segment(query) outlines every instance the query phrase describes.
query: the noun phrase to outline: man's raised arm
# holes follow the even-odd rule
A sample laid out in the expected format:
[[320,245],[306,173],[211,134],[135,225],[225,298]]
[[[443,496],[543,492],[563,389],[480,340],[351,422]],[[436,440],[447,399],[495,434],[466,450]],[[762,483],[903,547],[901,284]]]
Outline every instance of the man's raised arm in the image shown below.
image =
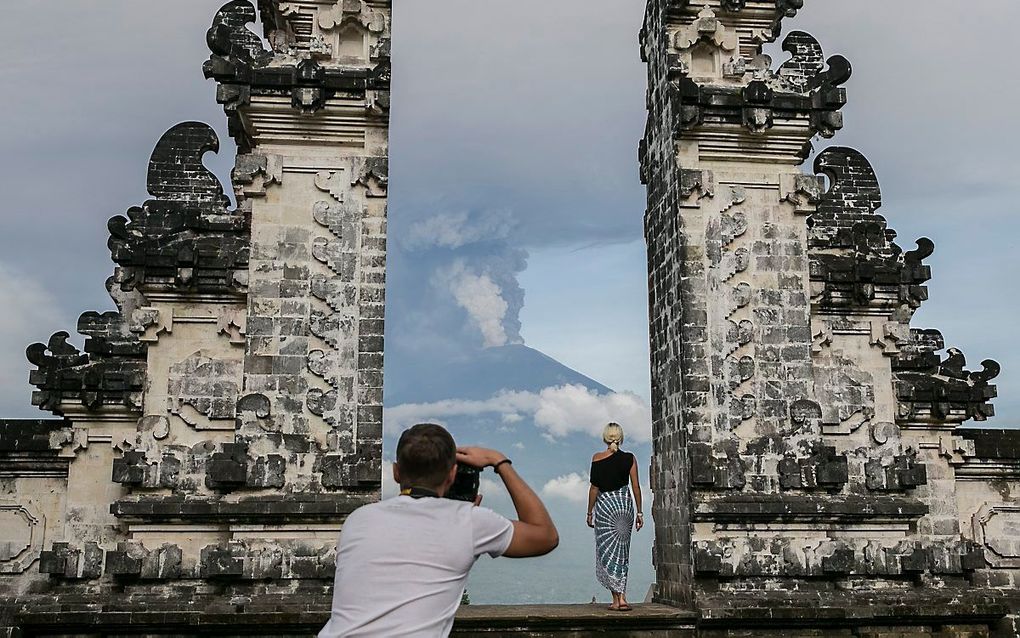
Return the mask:
[[537,495],[520,476],[502,453],[492,450],[481,448],[466,447],[457,449],[457,461],[480,468],[494,467],[506,486],[515,507],[519,521],[513,521],[514,530],[512,542],[503,556],[515,558],[531,557],[545,555],[557,547],[559,540],[558,532],[544,505]]

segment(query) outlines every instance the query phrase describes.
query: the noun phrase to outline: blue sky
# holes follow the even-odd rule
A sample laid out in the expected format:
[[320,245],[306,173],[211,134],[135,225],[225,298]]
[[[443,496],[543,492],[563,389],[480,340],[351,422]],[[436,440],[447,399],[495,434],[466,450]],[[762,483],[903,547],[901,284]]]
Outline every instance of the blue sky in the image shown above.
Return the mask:
[[[644,125],[645,75],[636,49],[643,4],[636,0],[395,0],[387,373],[390,379],[428,373],[430,364],[470,361],[486,348],[524,343],[624,395],[615,403],[530,389],[513,404],[536,430],[519,433],[523,442],[547,434],[562,446],[596,444],[597,419],[618,413],[636,415],[649,395],[644,251],[641,225],[645,195],[637,179],[636,146]],[[24,347],[59,330],[73,330],[78,313],[112,308],[103,284],[110,272],[106,220],[145,200],[146,160],[162,132],[181,120],[203,120],[221,132],[222,152],[206,161],[225,181],[234,155],[212,84],[202,79],[206,31],[220,0],[61,0],[59,10],[42,20],[34,3],[10,3],[4,15],[11,28],[0,42],[2,185],[0,262],[0,415],[14,417],[42,417],[30,404]],[[1020,3],[1013,0],[984,0],[963,7],[957,0],[809,0],[800,16],[786,26],[811,32],[831,54],[844,54],[854,63],[843,132],[816,145],[856,146],[873,162],[883,186],[885,215],[908,249],[920,235],[936,241],[930,297],[914,324],[943,329],[949,345],[963,349],[974,368],[987,357],[1002,363],[995,426],[1020,426],[1020,346],[1012,334],[1019,309],[1016,238],[1020,227],[1020,132],[1013,115],[1020,98],[1013,62]],[[584,471],[584,458],[555,467],[539,484]],[[468,388],[450,387],[431,398],[455,401],[469,397]],[[589,419],[582,423],[548,415],[572,406]],[[560,504],[566,513],[577,504],[569,494]]]

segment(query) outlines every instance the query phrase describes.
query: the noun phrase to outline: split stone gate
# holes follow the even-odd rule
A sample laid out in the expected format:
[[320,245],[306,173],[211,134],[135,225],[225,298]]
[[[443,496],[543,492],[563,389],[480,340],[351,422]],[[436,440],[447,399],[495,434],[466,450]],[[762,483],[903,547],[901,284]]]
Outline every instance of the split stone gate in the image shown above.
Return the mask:
[[[904,251],[881,215],[878,178],[861,152],[836,146],[818,153],[813,176],[800,170],[816,139],[838,133],[851,67],[845,57],[826,58],[814,37],[782,28],[800,10],[803,0],[649,0],[640,45],[649,70],[648,127],[640,148],[640,175],[648,187],[647,229],[652,346],[656,601],[685,612],[651,614],[617,626],[617,635],[819,635],[1014,636],[1020,598],[1020,434],[958,427],[992,415],[994,361],[975,369],[935,331],[911,327],[911,316],[927,297],[929,239]],[[325,621],[337,531],[353,508],[380,499],[391,1],[387,0],[260,0],[268,44],[248,30],[257,13],[250,0],[233,0],[217,12],[207,38],[212,55],[206,65],[239,151],[233,175],[236,209],[201,159],[220,144],[210,126],[191,122],[172,127],[158,142],[148,166],[149,201],[111,220],[109,245],[116,268],[107,285],[119,312],[81,315],[82,351],[62,332],[28,349],[35,404],[57,419],[0,423],[0,635],[163,635],[187,633],[307,633]],[[540,621],[523,613],[463,620],[461,632],[548,635],[608,628],[582,614]],[[761,47],[780,38],[790,58],[775,66]]]

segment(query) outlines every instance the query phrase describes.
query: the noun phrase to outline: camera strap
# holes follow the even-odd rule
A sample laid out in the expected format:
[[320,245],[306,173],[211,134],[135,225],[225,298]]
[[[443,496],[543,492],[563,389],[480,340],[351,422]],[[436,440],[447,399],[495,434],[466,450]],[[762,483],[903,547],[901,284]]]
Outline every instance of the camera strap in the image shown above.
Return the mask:
[[400,494],[406,496],[416,499],[427,498],[439,498],[440,496],[437,492],[424,488],[412,487],[407,489],[401,490]]

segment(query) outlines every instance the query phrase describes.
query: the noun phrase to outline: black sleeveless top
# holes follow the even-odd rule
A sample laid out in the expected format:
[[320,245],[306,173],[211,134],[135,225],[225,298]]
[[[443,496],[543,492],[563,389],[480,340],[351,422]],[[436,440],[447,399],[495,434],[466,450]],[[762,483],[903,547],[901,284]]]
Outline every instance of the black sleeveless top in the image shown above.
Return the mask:
[[592,462],[590,482],[602,492],[609,492],[617,490],[628,484],[631,470],[635,461],[634,455],[628,452],[618,451],[603,459]]

